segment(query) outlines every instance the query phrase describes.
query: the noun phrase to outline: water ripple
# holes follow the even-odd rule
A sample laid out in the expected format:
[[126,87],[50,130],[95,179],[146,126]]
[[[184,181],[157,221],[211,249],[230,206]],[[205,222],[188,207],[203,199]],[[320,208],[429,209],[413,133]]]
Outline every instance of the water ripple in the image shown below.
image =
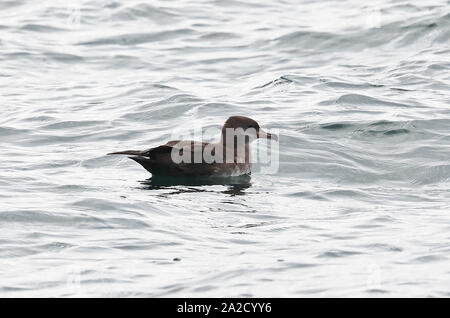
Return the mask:
[[[159,296],[182,297],[287,297],[298,296],[345,297],[448,296],[448,259],[450,155],[449,66],[449,15],[446,1],[416,2],[376,1],[368,5],[361,2],[301,1],[188,1],[182,2],[129,0],[67,2],[19,0],[1,1],[0,44],[0,89],[1,93],[0,144],[0,296],[53,297],[152,297]],[[240,180],[174,180],[155,178],[126,157],[106,156],[109,151],[128,149],[147,149],[183,135],[192,136],[201,121],[206,140],[217,140],[221,124],[232,114],[255,118],[265,130],[276,132],[280,140],[270,167],[260,162],[254,165],[252,175]],[[255,157],[268,148],[262,141],[253,145]]]

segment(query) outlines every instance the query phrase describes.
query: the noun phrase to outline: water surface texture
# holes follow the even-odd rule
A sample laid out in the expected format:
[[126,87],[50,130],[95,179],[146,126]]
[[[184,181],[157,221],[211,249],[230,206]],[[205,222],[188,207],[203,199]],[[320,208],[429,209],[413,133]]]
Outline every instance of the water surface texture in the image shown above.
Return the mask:
[[[150,1],[120,0],[62,1],[1,0],[0,11],[0,296],[162,296],[291,296],[295,297],[326,296],[450,296],[450,2],[446,1],[323,1],[206,1]],[[167,142],[176,130],[189,134],[194,125],[218,129],[231,114],[254,117],[267,131],[279,131],[279,165],[276,171],[255,171],[250,179],[215,183],[156,183],[144,169],[128,158],[104,155],[112,151],[147,148]]]

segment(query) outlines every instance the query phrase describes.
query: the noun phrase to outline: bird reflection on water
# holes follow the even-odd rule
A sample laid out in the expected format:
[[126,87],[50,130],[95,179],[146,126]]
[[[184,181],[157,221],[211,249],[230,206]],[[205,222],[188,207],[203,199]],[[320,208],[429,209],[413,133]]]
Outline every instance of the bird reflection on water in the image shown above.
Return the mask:
[[226,190],[220,192],[220,193],[227,194],[231,196],[245,195],[246,194],[245,190],[251,187],[251,175],[243,175],[238,177],[218,178],[184,178],[166,177],[152,176],[151,178],[141,181],[142,187],[139,189],[148,190],[176,190],[169,193],[165,193],[165,195],[169,194],[171,195],[175,194],[199,192],[215,192],[204,186],[209,186],[218,185],[227,186]]

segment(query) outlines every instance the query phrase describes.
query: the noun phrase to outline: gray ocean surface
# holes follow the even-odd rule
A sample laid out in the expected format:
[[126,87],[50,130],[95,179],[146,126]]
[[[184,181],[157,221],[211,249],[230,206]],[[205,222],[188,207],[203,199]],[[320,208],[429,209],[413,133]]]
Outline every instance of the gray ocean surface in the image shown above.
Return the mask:
[[[450,296],[450,1],[268,1],[244,0],[151,1],[121,0],[61,1],[0,0],[0,296],[165,297],[259,296],[264,297],[393,296]],[[256,119],[265,130],[277,132],[280,140],[275,169],[256,169],[248,180],[190,184],[155,183],[148,172],[127,157],[106,156],[107,152],[154,147],[172,139],[175,131],[190,134],[194,126],[219,129],[228,116],[241,114]],[[219,136],[212,134],[204,136],[209,142]],[[256,141],[254,149],[265,147]]]

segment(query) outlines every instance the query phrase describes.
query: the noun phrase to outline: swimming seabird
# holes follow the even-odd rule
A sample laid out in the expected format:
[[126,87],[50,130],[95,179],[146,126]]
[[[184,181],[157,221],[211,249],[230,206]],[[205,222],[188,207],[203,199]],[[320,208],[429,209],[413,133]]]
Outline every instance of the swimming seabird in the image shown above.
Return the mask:
[[277,136],[263,131],[255,120],[242,116],[233,116],[228,118],[222,128],[220,141],[216,143],[211,143],[192,141],[172,140],[160,146],[141,151],[131,150],[109,153],[109,155],[118,154],[131,155],[130,158],[142,165],[148,171],[154,176],[183,177],[229,177],[250,174],[251,170],[250,143],[258,138],[262,138],[278,140]]

